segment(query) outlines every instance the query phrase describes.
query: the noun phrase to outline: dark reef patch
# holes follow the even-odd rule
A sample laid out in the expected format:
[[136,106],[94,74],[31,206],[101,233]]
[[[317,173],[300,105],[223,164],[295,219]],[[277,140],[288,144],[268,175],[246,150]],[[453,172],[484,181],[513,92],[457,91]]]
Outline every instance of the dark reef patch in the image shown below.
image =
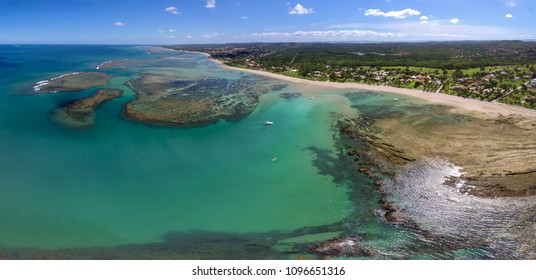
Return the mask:
[[[26,248],[22,249],[0,249],[0,259],[32,259],[36,260],[47,259],[96,259],[100,260],[119,259],[140,259],[144,260],[157,259],[179,260],[186,259],[228,260],[237,259],[316,259],[320,257],[310,253],[307,250],[315,245],[315,241],[299,241],[300,237],[323,233],[336,233],[344,230],[343,222],[328,225],[302,228],[289,232],[274,232],[239,234],[199,231],[170,233],[162,237],[165,241],[147,244],[94,248],[80,248],[49,250],[42,250]],[[278,246],[283,242],[285,246]]]
[[123,115],[129,119],[154,124],[173,127],[187,127],[204,125],[216,122],[222,119],[233,121],[241,119],[249,114],[254,110],[258,103],[259,96],[272,90],[273,83],[266,79],[247,76],[237,80],[209,77],[202,77],[195,79],[184,79],[174,75],[154,74],[141,74],[139,78],[127,83],[137,94],[136,99],[126,105]]
[[51,118],[60,124],[75,129],[85,129],[95,127],[95,112],[94,110],[104,102],[111,99],[119,97],[122,95],[123,91],[118,89],[110,88],[104,88],[97,90],[96,94],[90,97],[77,100],[55,110],[51,114]]
[[302,96],[302,94],[298,92],[289,92],[285,93],[282,93],[278,95],[283,99],[290,100],[298,98]]
[[155,68],[178,68],[189,69],[196,68],[199,64],[198,59],[189,55],[184,55],[178,54],[174,56],[153,57],[151,58],[128,59],[124,59],[109,61],[100,65],[98,69],[118,69],[116,70],[126,69],[130,70],[132,69]]
[[11,68],[16,66],[19,64],[6,62],[0,60],[0,68]]

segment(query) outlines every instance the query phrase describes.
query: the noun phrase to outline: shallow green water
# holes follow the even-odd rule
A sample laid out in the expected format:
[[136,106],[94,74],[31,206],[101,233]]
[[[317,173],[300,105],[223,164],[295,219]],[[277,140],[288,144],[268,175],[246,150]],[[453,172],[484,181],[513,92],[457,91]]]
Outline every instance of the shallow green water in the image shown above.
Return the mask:
[[[106,49],[91,55],[78,56],[75,46],[33,46],[39,50],[20,49],[4,46],[4,53],[15,53],[22,59],[12,59],[17,65],[1,70],[11,74],[2,77],[9,82],[1,87],[0,146],[0,247],[9,248],[30,247],[50,249],[57,248],[105,246],[154,242],[169,232],[199,230],[239,233],[281,230],[288,231],[307,226],[315,226],[337,222],[349,216],[354,208],[349,199],[347,186],[334,183],[329,176],[320,175],[312,164],[313,154],[304,148],[312,146],[333,150],[333,141],[327,114],[339,105],[326,97],[324,101],[300,99],[289,101],[280,99],[276,92],[264,95],[257,109],[247,118],[233,123],[222,121],[216,124],[198,128],[178,129],[162,128],[124,120],[120,116],[123,105],[134,95],[123,83],[140,69],[110,72],[117,76],[107,85],[125,90],[124,97],[107,102],[97,109],[96,128],[85,131],[73,131],[51,122],[48,117],[50,111],[62,104],[92,94],[92,89],[77,93],[57,93],[34,95],[31,91],[32,83],[64,73],[89,70],[100,62],[115,58],[134,57],[151,57],[142,50],[131,47],[120,47],[110,56]],[[216,75],[229,78],[240,77],[241,73],[221,70],[200,55],[189,54],[190,58],[202,61],[197,68],[180,69],[184,75]],[[62,52],[64,65],[53,64],[53,55]],[[38,55],[37,51],[51,53],[49,60]],[[263,126],[264,120],[272,120],[277,125]],[[45,62],[51,63],[53,70],[42,66]]]

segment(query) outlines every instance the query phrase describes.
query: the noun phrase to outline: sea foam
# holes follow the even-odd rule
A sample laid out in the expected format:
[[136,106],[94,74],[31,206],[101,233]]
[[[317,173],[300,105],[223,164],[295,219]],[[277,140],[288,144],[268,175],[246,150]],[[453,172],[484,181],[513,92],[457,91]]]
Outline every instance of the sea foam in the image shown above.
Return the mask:
[[40,92],[41,88],[49,84],[53,81],[57,79],[72,75],[77,75],[82,73],[80,72],[73,72],[71,73],[65,74],[46,80],[38,81],[33,87],[34,91],[39,92]]

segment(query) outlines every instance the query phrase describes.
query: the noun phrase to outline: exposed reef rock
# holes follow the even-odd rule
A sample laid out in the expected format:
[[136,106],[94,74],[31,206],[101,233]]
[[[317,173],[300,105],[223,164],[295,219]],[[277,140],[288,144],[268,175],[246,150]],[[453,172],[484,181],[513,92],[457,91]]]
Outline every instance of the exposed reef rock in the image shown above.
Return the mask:
[[344,256],[353,257],[366,257],[379,256],[379,253],[369,249],[363,246],[360,241],[360,238],[351,236],[346,236],[344,237],[340,237],[319,243],[309,249],[309,252],[326,256],[340,257]]
[[[534,131],[536,124],[535,118],[524,116],[489,116],[457,111],[450,107],[441,105],[400,104],[395,107],[379,106],[355,106],[361,113],[357,116],[340,116],[336,126],[345,142],[342,151],[346,158],[358,160],[357,170],[364,174],[371,169],[390,176],[376,176],[369,185],[375,187],[379,195],[377,214],[396,227],[412,232],[427,242],[408,250],[436,252],[440,250],[448,251],[482,249],[483,255],[475,255],[476,258],[517,259],[534,258],[534,202],[536,198],[535,142]],[[365,143],[365,147],[357,149],[358,155],[353,151],[355,146]]]
[[272,90],[272,86],[268,80],[255,77],[243,77],[237,80],[209,77],[205,77],[194,79],[182,79],[174,75],[154,74],[142,74],[139,78],[127,83],[137,94],[136,99],[126,105],[123,116],[130,119],[159,125],[175,127],[184,127],[204,125],[216,122],[221,119],[232,120],[238,120],[250,114],[257,105],[259,96]]
[[374,172],[371,168],[367,167],[360,167],[359,166],[358,171],[363,173],[367,175],[369,178],[373,178],[374,176]]
[[112,76],[104,73],[94,72],[77,72],[73,73],[64,75],[48,80],[38,82],[34,87],[35,91],[44,93],[51,92],[79,91],[93,87],[106,85]]
[[[387,141],[376,136],[377,131],[374,131],[375,127],[373,125],[374,121],[371,117],[363,116],[359,116],[352,119],[351,118],[341,119],[338,124],[340,132],[345,134],[352,138],[358,138],[367,143],[370,147],[374,148],[374,152],[379,154],[389,162],[397,164],[404,164],[415,160],[415,158],[402,149],[396,147]],[[359,153],[355,150],[348,151],[348,155],[353,156]],[[364,168],[360,168],[359,172],[368,173]]]
[[463,168],[461,179],[465,180],[464,192],[483,197],[519,197],[536,195],[536,154],[535,119],[530,117],[512,116],[502,116],[486,119],[479,115],[454,113],[452,107],[441,105],[424,105],[410,104],[391,108],[371,106],[356,106],[363,114],[352,118],[341,118],[337,126],[342,133],[354,139],[358,139],[367,143],[374,158],[394,166],[404,165],[426,157],[437,157],[445,159]]
[[98,90],[96,94],[90,97],[74,101],[61,108],[54,110],[51,114],[51,118],[55,121],[65,126],[78,129],[85,129],[95,127],[95,113],[94,109],[104,102],[111,99],[116,98],[122,95],[123,91],[118,89],[110,88],[104,88]]

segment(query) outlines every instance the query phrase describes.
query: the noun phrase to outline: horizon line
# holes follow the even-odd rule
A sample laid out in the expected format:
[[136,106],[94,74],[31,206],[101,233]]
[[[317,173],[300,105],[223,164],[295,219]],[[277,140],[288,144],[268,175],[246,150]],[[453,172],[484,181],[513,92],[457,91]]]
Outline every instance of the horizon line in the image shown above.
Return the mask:
[[375,43],[379,44],[386,43],[433,43],[468,42],[498,42],[502,41],[521,42],[536,42],[536,38],[532,39],[489,39],[473,40],[469,39],[463,40],[422,40],[400,41],[272,41],[268,42],[260,41],[236,42],[217,42],[212,43],[208,42],[198,43],[172,43],[168,44],[148,43],[0,43],[0,45],[16,45],[20,46],[27,45],[111,45],[134,46],[159,46],[182,45],[215,45],[238,44],[278,44],[287,43],[302,44],[319,43],[342,44],[353,43],[357,44],[362,43]]

